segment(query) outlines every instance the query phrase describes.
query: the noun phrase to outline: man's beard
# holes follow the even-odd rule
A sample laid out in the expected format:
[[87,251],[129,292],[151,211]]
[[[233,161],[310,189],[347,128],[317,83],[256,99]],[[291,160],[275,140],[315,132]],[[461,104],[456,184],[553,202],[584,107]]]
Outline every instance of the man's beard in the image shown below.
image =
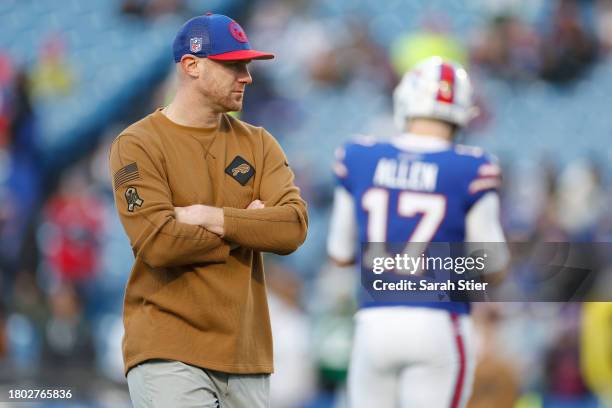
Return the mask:
[[230,95],[219,102],[219,103],[225,110],[230,112],[233,111],[241,111],[243,106],[243,100],[241,99],[238,101],[232,98],[232,96]]
[[211,86],[212,89],[210,90],[205,89],[203,93],[207,98],[210,101],[216,104],[216,110],[220,112],[224,112],[241,111],[243,106],[243,100],[244,96],[238,99],[234,97],[233,93],[223,95],[221,92],[217,92],[214,86]]
[[237,102],[235,101],[229,101],[229,103],[225,104],[224,107],[227,108],[228,111],[241,111],[243,106],[243,105],[242,101]]

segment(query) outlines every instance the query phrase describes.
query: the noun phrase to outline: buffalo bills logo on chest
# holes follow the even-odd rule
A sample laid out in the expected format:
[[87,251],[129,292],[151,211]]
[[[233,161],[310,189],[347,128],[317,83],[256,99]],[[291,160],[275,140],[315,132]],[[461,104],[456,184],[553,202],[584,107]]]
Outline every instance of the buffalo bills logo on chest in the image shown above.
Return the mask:
[[240,156],[236,156],[228,166],[225,170],[226,173],[237,181],[244,186],[252,177],[255,173],[253,166]]
[[251,168],[248,164],[244,163],[242,164],[241,164],[237,167],[233,169],[232,170],[232,176],[235,177],[239,174],[245,174],[249,172]]

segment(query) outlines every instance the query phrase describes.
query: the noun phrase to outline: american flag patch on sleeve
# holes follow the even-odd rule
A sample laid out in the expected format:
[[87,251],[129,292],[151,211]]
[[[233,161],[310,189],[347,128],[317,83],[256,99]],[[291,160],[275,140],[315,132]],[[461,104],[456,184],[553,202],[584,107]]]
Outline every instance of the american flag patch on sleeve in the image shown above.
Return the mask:
[[134,162],[127,165],[122,168],[115,173],[113,179],[114,185],[114,189],[116,190],[123,185],[129,182],[140,178],[137,164],[138,163]]

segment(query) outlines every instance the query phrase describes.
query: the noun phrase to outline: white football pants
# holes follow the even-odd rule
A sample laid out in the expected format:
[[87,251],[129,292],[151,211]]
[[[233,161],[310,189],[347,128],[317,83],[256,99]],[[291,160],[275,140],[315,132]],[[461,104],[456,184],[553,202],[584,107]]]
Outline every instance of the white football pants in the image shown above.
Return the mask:
[[445,310],[421,307],[401,307],[378,307],[362,309],[355,316],[356,324],[354,341],[349,372],[348,386],[349,406],[355,408],[460,408],[467,404],[471,391],[475,369],[474,336],[470,315],[452,313]]

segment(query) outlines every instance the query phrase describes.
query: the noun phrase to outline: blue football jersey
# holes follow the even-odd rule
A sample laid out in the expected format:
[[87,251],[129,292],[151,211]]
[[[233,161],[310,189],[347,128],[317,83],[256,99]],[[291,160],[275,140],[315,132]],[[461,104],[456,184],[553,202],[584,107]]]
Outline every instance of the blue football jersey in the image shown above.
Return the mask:
[[[496,189],[499,184],[500,172],[495,160],[480,148],[454,144],[449,144],[442,149],[427,151],[369,139],[363,139],[345,145],[337,154],[335,169],[337,180],[353,197],[358,227],[358,238],[361,243],[376,242],[402,243],[409,242],[464,242],[466,233],[466,216],[472,206],[485,194]],[[447,309],[459,313],[469,313],[468,302],[401,302],[406,305]],[[384,305],[382,302],[361,303],[363,307]]]

